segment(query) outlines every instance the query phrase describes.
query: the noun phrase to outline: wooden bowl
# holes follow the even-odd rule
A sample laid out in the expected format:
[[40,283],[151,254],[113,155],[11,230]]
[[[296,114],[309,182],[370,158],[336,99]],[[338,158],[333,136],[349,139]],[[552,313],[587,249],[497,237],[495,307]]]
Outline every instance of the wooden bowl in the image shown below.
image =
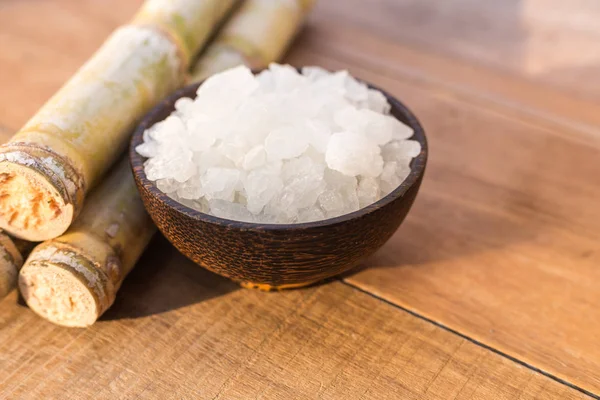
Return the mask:
[[302,287],[342,273],[354,267],[381,247],[395,232],[409,211],[421,184],[427,158],[427,144],[424,131],[417,119],[401,102],[382,91],[392,106],[392,115],[412,127],[414,131],[413,139],[420,142],[423,151],[412,161],[410,175],[397,189],[375,203],[355,212],[327,220],[295,224],[264,224],[233,221],[201,213],[171,199],[146,178],[143,165],[145,158],[136,153],[135,147],[143,142],[143,132],[154,124],[164,119],[174,111],[174,102],[181,97],[194,98],[199,84],[194,84],[177,91],[149,112],[143,119],[133,134],[129,154],[135,180],[147,211],[166,238],[182,253],[200,266],[238,282],[243,286],[267,290]]

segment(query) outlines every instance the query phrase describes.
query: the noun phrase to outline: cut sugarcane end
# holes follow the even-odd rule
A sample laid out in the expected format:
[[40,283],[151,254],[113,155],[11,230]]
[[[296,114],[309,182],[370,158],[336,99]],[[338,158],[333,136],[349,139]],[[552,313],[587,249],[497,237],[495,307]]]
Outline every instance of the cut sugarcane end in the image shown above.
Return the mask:
[[30,308],[37,314],[55,324],[71,327],[85,327],[91,325],[108,309],[115,299],[116,292],[115,281],[119,279],[120,263],[111,247],[99,238],[92,236],[66,234],[55,240],[47,241],[39,245],[32,251],[20,272],[18,285],[22,296]]
[[91,289],[75,274],[68,267],[63,264],[47,261],[25,266],[19,276],[19,289],[28,306],[37,314],[55,324],[70,327],[86,327],[92,325],[99,316],[99,306]]
[[5,160],[0,163],[0,227],[14,236],[30,241],[41,241],[50,239],[58,236],[65,232],[75,217],[75,209],[69,198],[60,188],[63,184],[58,177],[45,173],[44,169],[39,169],[34,165],[30,166],[11,161]]

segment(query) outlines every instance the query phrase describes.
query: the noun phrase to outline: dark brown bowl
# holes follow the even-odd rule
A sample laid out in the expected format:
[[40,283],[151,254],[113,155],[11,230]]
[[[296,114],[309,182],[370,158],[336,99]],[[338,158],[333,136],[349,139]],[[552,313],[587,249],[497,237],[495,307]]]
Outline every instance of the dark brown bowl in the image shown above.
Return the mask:
[[223,219],[196,211],[171,199],[146,178],[143,165],[145,158],[136,153],[135,147],[143,142],[143,132],[154,124],[164,119],[174,111],[174,102],[181,97],[194,97],[199,84],[194,84],[177,91],[149,112],[140,123],[133,135],[129,153],[134,176],[146,209],[160,230],[179,251],[199,265],[248,287],[270,290],[305,286],[342,273],[354,267],[381,247],[396,231],[411,207],[421,184],[427,159],[427,144],[424,131],[417,119],[401,102],[382,91],[392,106],[392,115],[413,128],[414,134],[412,138],[420,142],[423,151],[412,161],[410,175],[397,189],[375,203],[355,212],[327,220],[296,224],[263,224],[242,222]]

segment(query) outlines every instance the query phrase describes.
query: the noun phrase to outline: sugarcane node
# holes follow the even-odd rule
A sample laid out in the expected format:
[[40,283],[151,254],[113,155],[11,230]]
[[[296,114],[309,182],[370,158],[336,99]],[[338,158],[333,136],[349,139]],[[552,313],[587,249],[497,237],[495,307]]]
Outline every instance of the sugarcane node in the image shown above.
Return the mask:
[[317,0],[298,0],[304,12],[307,12],[313,7]]
[[168,40],[175,46],[176,50],[177,57],[180,61],[180,73],[183,77],[188,71],[188,68],[190,64],[191,60],[191,56],[185,46],[183,42],[179,37],[175,35],[168,29],[164,25],[157,22],[153,23],[138,23],[134,21],[129,25],[131,25],[151,30],[163,36]]
[[[0,147],[0,222],[0,228],[16,237],[30,241],[42,241],[56,237],[65,232],[82,208],[85,189],[85,182],[81,173],[74,168],[70,160],[44,148],[16,142],[6,144]],[[24,207],[24,202],[30,206]]]
[[123,254],[123,247],[118,243],[114,243],[113,246],[113,250],[115,254],[118,258],[121,258]]
[[107,262],[106,271],[107,275],[112,282],[119,285],[122,279],[122,271],[120,259],[120,255],[116,255],[107,257]]

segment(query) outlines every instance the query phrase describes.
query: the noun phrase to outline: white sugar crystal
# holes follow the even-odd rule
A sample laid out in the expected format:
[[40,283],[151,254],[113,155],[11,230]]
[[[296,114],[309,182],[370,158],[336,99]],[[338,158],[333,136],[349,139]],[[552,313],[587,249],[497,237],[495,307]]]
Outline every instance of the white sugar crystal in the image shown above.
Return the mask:
[[175,191],[174,193],[167,194],[174,200],[188,207],[204,213],[209,212],[208,201],[204,198],[192,200],[179,197]]
[[200,152],[210,149],[217,139],[217,132],[210,126],[210,122],[199,118],[191,118],[186,121],[186,133],[185,135],[190,148],[191,149],[196,152]]
[[357,192],[357,179],[351,176],[347,176],[336,171],[329,169],[325,171],[324,178],[327,184],[327,188],[319,197],[318,202],[327,217],[330,218],[342,215],[359,209],[359,202]]
[[320,154],[325,153],[331,136],[331,128],[325,123],[321,121],[315,119],[311,119],[306,122],[306,130],[305,134],[307,138],[308,143]]
[[176,192],[179,187],[180,187],[180,183],[173,179],[167,178],[165,179],[158,179],[155,183],[158,189],[165,193],[169,194],[170,193]]
[[359,109],[353,106],[349,105],[342,108],[333,114],[333,118],[335,123],[340,129],[355,132],[362,132],[366,127],[368,121],[364,118]]
[[375,177],[381,173],[383,165],[383,161],[380,154],[380,148],[365,136],[358,133],[345,131],[333,134],[329,142],[326,153],[326,159],[328,167],[349,176],[354,176],[361,175]]
[[405,156],[409,158],[413,158],[419,155],[422,149],[420,144],[418,141],[412,140],[405,140],[400,142],[402,146],[401,149],[401,153],[405,155]]
[[215,216],[222,218],[246,222],[255,222],[255,218],[253,214],[249,212],[247,208],[244,205],[224,200],[213,199],[209,201],[210,212]]
[[413,134],[412,128],[395,119],[389,119],[390,123],[392,126],[392,140],[402,140],[410,138]]
[[175,179],[179,182],[184,182],[196,173],[196,168],[192,160],[192,152],[175,146],[173,147],[166,147],[162,148],[158,156],[149,159],[145,164],[145,171],[148,179],[155,180],[169,178]]
[[380,186],[378,182],[375,178],[369,177],[361,177],[359,181],[357,191],[357,195],[359,202],[361,208],[371,204],[377,201],[380,197]]
[[357,104],[360,104],[368,101],[369,95],[369,91],[368,87],[364,84],[347,75],[346,80],[345,78],[346,97],[350,100]]
[[330,74],[326,69],[316,66],[306,66],[302,68],[302,74],[308,78],[310,80],[314,82],[321,78],[326,77]]
[[308,148],[308,141],[305,133],[299,126],[283,126],[283,127],[273,130],[267,137],[265,141],[265,149],[269,159],[271,160],[286,159],[290,159],[300,155]]
[[193,110],[194,104],[194,100],[190,98],[186,97],[182,97],[176,101],[174,105],[176,110],[176,115],[183,119],[191,118]]
[[314,161],[310,157],[305,156],[288,161],[282,168],[282,174],[284,185],[279,201],[282,208],[288,215],[291,213],[296,214],[297,210],[314,205],[319,195],[325,190],[324,179],[324,175],[325,165]]
[[154,157],[158,154],[160,146],[159,143],[151,139],[150,139],[137,146],[136,149],[137,153],[143,156],[148,158],[150,157]]
[[388,194],[399,186],[402,181],[402,179],[397,175],[398,163],[394,161],[389,162],[385,163],[380,179],[381,179],[381,190],[384,195]]
[[236,167],[231,160],[227,158],[224,154],[214,147],[204,152],[199,152],[195,153],[193,157],[193,161],[198,168],[198,173],[202,174],[208,170],[208,168],[215,167],[231,168]]
[[202,189],[202,191],[207,199],[215,199],[232,200],[234,195],[234,191],[241,173],[238,170],[230,168],[211,167],[207,169],[206,173],[200,177],[200,182]]
[[358,109],[352,106],[347,106],[334,114],[334,121],[341,129],[353,132],[361,133],[378,145],[383,145],[389,142],[392,138],[394,126],[391,122],[392,120],[387,116],[375,112],[368,109]]
[[391,107],[386,98],[379,90],[369,89],[368,92],[367,103],[367,107],[371,110],[383,114],[388,114],[391,108]]
[[245,140],[246,138],[238,136],[234,136],[222,141],[217,147],[217,151],[231,161],[234,165],[238,166],[242,164],[246,154],[250,148],[250,144]]
[[296,69],[288,65],[280,65],[275,63],[269,64],[269,69],[271,72],[274,79],[274,83],[277,91],[282,92],[288,92],[298,88],[302,85],[308,82],[308,79],[302,75],[298,74]]
[[334,189],[338,189],[347,188],[352,190],[355,189],[357,182],[357,178],[353,176],[348,176],[334,170],[326,169],[324,173],[324,178],[329,188]]
[[191,200],[197,199],[201,197],[204,193],[202,189],[202,184],[200,179],[201,175],[194,175],[189,179],[181,184],[179,184],[176,190],[177,194],[180,198]]
[[356,211],[359,209],[359,201],[355,190],[351,191],[346,188],[339,191],[328,189],[319,196],[319,204],[324,211],[327,218],[331,218],[335,217]]
[[246,170],[251,170],[259,167],[265,164],[266,160],[266,152],[263,145],[256,145],[245,154],[242,164],[242,167]]
[[390,104],[382,93],[353,78],[347,71],[329,72],[319,67],[304,67],[301,74],[292,66],[271,64],[268,69],[254,76],[247,67],[235,67],[212,77],[199,87],[196,99],[182,98],[176,101],[173,114],[144,132],[143,142],[135,150],[147,159],[144,165],[147,178],[155,182],[158,188],[180,203],[201,212],[227,219],[260,223],[297,223],[317,221],[350,213],[375,202],[398,187],[410,173],[410,162],[422,152],[419,142],[409,139],[413,134],[413,130],[390,115]]
[[[333,93],[337,93],[346,94],[347,90],[347,80],[349,77],[348,71],[337,71],[319,79],[316,84],[322,87],[328,87]],[[352,100],[346,97],[347,102]]]
[[246,195],[247,203],[247,207],[250,212],[254,214],[259,214],[267,203],[280,191],[283,186],[283,184],[278,172],[271,166],[267,166],[260,169],[255,170],[249,173],[244,182],[244,188]]
[[155,129],[151,129],[149,133],[150,137],[158,142],[166,144],[174,139],[179,142],[186,133],[186,128],[185,124],[182,119],[175,115],[172,115],[157,124]]
[[206,80],[197,90],[197,96],[194,102],[194,108],[203,114],[218,117],[228,116],[232,112],[257,89],[259,85],[249,69],[243,66],[239,66],[225,71],[219,74],[214,75]]
[[399,179],[399,184],[403,182],[409,175],[411,170],[408,164],[402,164],[404,165],[399,165],[396,170],[396,173]]
[[385,161],[395,161],[402,164],[409,164],[412,159],[420,154],[421,150],[421,146],[419,142],[412,140],[403,140],[399,141],[392,141],[382,147],[382,156]]
[[298,215],[297,220],[298,223],[310,222],[322,220],[326,218],[322,210],[317,206],[305,208],[298,211]]
[[394,129],[393,120],[386,116],[364,108],[361,112],[366,120],[368,121],[365,127],[365,132],[366,136],[380,146],[384,145],[392,140]]

